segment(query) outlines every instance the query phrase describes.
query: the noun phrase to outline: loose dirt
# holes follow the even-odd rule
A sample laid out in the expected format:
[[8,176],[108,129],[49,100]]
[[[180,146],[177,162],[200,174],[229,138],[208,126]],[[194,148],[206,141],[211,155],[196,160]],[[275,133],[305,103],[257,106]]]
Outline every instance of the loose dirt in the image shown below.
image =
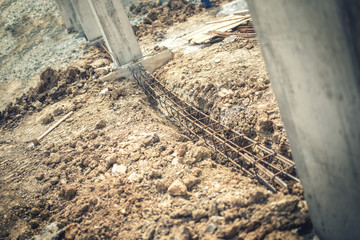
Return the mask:
[[[61,239],[307,239],[313,236],[308,210],[300,184],[293,186],[291,193],[285,190],[275,194],[269,191],[257,182],[228,167],[218,164],[213,159],[217,157],[200,141],[194,141],[168,121],[164,115],[154,107],[135,81],[122,79],[105,82],[100,78],[113,70],[109,57],[101,47],[92,46],[85,49],[87,53],[71,65],[46,68],[39,77],[38,84],[21,96],[0,115],[0,235],[0,239],[48,239],[52,237]],[[285,154],[290,155],[285,133],[258,44],[250,40],[228,39],[222,42],[196,49],[190,54],[184,53],[184,48],[174,49],[175,58],[155,73],[156,77],[185,100],[204,110],[227,125],[256,139]],[[199,18],[205,19],[214,18],[209,12],[203,12],[171,27],[163,29],[167,34],[164,40],[183,25],[192,24]],[[40,142],[33,141],[71,110],[75,113]],[[149,35],[140,42],[143,49],[153,49],[157,43],[153,35]]]

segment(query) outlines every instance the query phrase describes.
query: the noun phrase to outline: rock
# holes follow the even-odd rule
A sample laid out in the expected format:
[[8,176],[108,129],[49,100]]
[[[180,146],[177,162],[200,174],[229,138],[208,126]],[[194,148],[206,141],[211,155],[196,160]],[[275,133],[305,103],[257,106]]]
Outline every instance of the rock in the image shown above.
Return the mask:
[[169,187],[168,189],[168,193],[172,196],[186,196],[188,195],[187,188],[184,183],[179,180],[175,180]]
[[155,227],[153,226],[149,226],[143,234],[142,237],[143,240],[150,240],[154,239],[155,231]]
[[58,116],[62,114],[64,113],[62,112],[64,112],[62,108],[58,108],[56,109],[55,109],[53,113],[55,115],[53,116]]
[[54,240],[61,239],[63,238],[65,233],[64,229],[59,228],[57,222],[54,222],[50,224],[45,226],[42,231],[40,235],[35,236],[30,240]]
[[212,223],[208,224],[205,230],[205,232],[212,233],[214,233],[215,232],[217,228],[215,224],[211,222]]
[[29,223],[32,229],[36,229],[39,225],[39,221],[35,219],[31,219],[33,220],[29,221]]
[[217,216],[219,213],[217,206],[216,200],[212,200],[210,203],[209,211],[209,215],[212,216]]
[[145,147],[151,146],[156,143],[160,141],[160,138],[159,137],[156,133],[154,134],[150,137],[148,137],[143,141],[142,146],[142,147],[147,148]]
[[207,218],[208,216],[208,215],[207,211],[206,211],[202,209],[197,209],[193,211],[192,214],[192,218],[196,221],[198,221],[203,218]]
[[170,217],[175,219],[188,217],[192,215],[192,211],[190,207],[186,206],[182,208],[171,213],[170,216]]
[[153,21],[157,20],[158,16],[158,13],[156,11],[152,11],[146,16],[152,21]]
[[39,173],[35,176],[35,180],[36,179],[40,181],[43,179],[44,179],[44,173]]
[[110,65],[111,62],[107,59],[103,58],[104,59],[98,59],[91,63],[91,66],[96,69],[97,68],[103,67],[109,65]]
[[45,125],[51,123],[53,120],[54,122],[54,119],[52,115],[50,114],[46,114],[46,115],[42,117],[40,121],[41,121],[41,124]]
[[153,179],[160,178],[162,177],[162,174],[160,170],[152,170],[149,175],[149,177]]
[[117,177],[122,176],[120,175],[125,175],[127,170],[127,167],[124,165],[113,164],[112,171],[112,176]]
[[63,185],[61,190],[59,194],[59,196],[65,199],[66,200],[70,200],[74,198],[77,193],[77,190],[75,186],[67,185]]
[[116,165],[117,160],[117,156],[114,154],[109,156],[106,158],[106,163],[108,168],[114,165],[115,163]]
[[183,144],[177,149],[177,150],[176,152],[178,157],[184,157],[187,151],[187,145]]
[[143,176],[134,172],[133,174],[132,172],[128,178],[128,181],[131,182],[141,182],[143,178]]
[[170,186],[165,183],[167,182],[160,180],[162,181],[158,181],[156,184],[156,187],[157,191],[162,192],[163,192],[168,189],[168,186]]
[[200,183],[200,179],[193,176],[189,176],[189,177],[183,179],[183,181],[189,191],[197,184]]
[[258,203],[262,201],[266,198],[266,194],[265,196],[264,192],[260,191],[256,191],[253,195],[252,193],[250,197],[252,200],[252,202]]
[[233,238],[235,237],[238,232],[239,232],[240,228],[241,225],[237,222],[235,223],[234,223],[230,226],[226,227],[223,229],[221,231],[219,235],[222,238],[227,238],[225,239]]
[[59,178],[58,177],[54,177],[49,180],[51,184],[51,185],[55,185],[58,184],[59,180]]
[[202,146],[198,147],[194,147],[196,148],[192,151],[192,156],[195,160],[195,162],[199,162],[202,161],[207,158],[210,157],[210,150],[204,147],[200,147]]
[[294,196],[286,196],[274,202],[270,203],[270,207],[271,209],[276,211],[291,212],[295,210],[298,204],[299,200],[300,199]]
[[106,127],[107,123],[105,120],[101,120],[96,124],[95,129],[102,129]]
[[194,167],[191,171],[194,176],[199,177],[201,175],[202,171],[200,168]]
[[180,240],[188,240],[192,239],[192,234],[189,228],[185,226],[181,226],[179,227],[174,227],[172,231],[172,237],[169,239]]
[[139,152],[133,152],[133,154],[132,152],[128,158],[128,160],[132,161],[130,162],[135,162],[139,160],[141,157],[141,153]]

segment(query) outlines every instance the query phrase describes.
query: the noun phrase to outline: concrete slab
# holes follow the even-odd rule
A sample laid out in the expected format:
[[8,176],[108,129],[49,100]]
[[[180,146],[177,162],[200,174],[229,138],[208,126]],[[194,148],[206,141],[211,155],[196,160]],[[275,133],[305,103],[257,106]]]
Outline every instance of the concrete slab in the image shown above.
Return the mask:
[[79,19],[71,2],[71,0],[55,0],[55,2],[60,12],[60,14],[65,25],[69,32],[74,31],[75,31],[79,33],[83,33],[83,29]]
[[129,21],[122,4],[122,1],[110,0],[89,0],[89,3],[92,9],[96,16],[99,26],[101,26],[101,30],[105,43],[106,43],[115,63],[120,66],[142,57],[141,51],[135,35]]
[[100,28],[96,19],[95,15],[90,6],[88,0],[71,0],[71,2],[73,6],[81,24],[84,32],[88,41],[95,41],[102,38],[102,36]]
[[[165,64],[173,58],[173,55],[171,51],[167,50],[156,55],[147,57],[141,60],[140,62],[146,70],[152,73],[157,69],[159,68]],[[113,72],[100,79],[105,82],[106,82],[114,80],[120,78],[124,77],[128,79],[134,79],[134,78],[131,72],[128,68],[129,66],[137,64],[135,63],[127,63],[129,64],[124,65]]]

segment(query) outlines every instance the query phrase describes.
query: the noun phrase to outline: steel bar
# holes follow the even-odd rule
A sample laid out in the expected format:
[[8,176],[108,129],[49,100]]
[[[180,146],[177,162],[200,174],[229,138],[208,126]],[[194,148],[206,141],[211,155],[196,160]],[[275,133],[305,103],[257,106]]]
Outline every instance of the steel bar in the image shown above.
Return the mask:
[[250,138],[243,133],[239,133],[227,127],[203,112],[195,107],[190,105],[182,100],[143,68],[139,63],[137,66],[129,67],[138,83],[144,90],[147,95],[158,104],[159,109],[175,123],[186,130],[195,137],[200,138],[218,154],[248,176],[257,178],[262,183],[271,190],[275,191],[280,188],[288,188],[290,182],[294,181],[298,183],[299,179],[294,175],[295,169],[295,163],[291,160],[266,147],[260,143]]

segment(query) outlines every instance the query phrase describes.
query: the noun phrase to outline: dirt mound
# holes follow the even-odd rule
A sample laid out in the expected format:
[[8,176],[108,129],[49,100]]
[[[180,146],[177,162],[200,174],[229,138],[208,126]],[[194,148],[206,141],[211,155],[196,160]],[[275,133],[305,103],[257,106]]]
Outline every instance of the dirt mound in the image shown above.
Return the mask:
[[176,23],[184,22],[189,17],[202,11],[203,11],[203,6],[189,2],[185,0],[169,0],[166,4],[153,9],[149,10],[147,17],[138,25],[133,27],[134,31],[139,38],[144,36],[153,34],[161,30],[164,30],[170,26]]
[[272,91],[265,64],[263,60],[259,47],[256,42],[249,40],[241,40],[237,38],[229,38],[219,44],[215,44],[206,49],[197,52],[189,56],[178,55],[163,68],[154,75],[168,86],[184,100],[190,102],[199,108],[208,113],[226,125],[254,139],[263,143],[268,147],[274,149],[284,155],[291,158],[291,153],[283,123],[281,119],[280,114],[275,97]]
[[83,87],[86,81],[93,76],[98,76],[106,74],[106,70],[95,73],[94,69],[103,63],[110,63],[109,57],[105,51],[100,47],[90,47],[89,52],[90,52],[84,59],[77,64],[64,69],[56,70],[50,67],[46,68],[40,75],[40,80],[35,88],[31,88],[29,92],[25,93],[13,103],[8,104],[4,111],[0,112],[0,126],[14,128],[17,121],[27,115],[31,115],[35,112],[39,112],[45,107],[61,100],[69,96],[75,96],[85,89]]

